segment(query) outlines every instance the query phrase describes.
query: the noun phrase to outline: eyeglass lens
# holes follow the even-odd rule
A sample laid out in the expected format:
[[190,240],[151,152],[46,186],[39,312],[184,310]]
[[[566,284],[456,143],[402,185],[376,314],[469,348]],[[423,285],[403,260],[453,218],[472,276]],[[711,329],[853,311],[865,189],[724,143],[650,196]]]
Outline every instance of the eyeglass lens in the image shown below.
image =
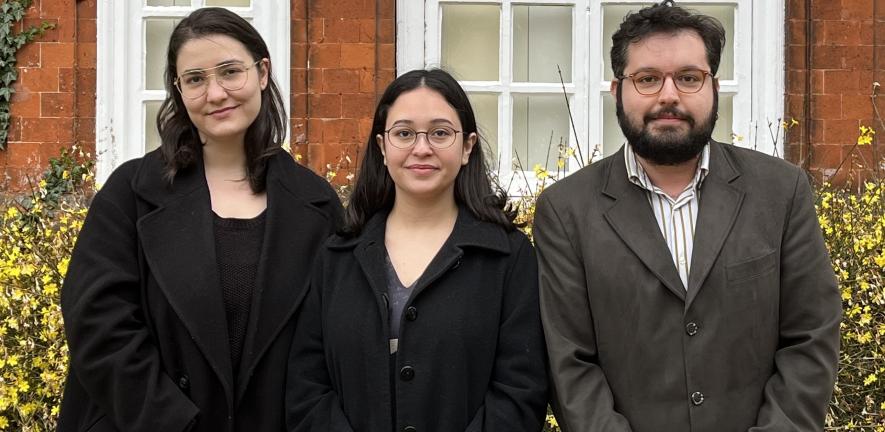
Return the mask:
[[435,148],[446,148],[450,146],[454,143],[457,133],[454,129],[447,127],[436,127],[426,131],[416,131],[408,127],[403,126],[401,127],[394,127],[387,131],[388,139],[393,146],[399,148],[407,148],[416,143],[419,134],[425,134],[430,145]]
[[247,66],[240,63],[232,63],[218,66],[210,69],[188,72],[180,76],[178,80],[178,85],[182,95],[188,98],[196,98],[201,96],[206,93],[210,77],[214,76],[218,84],[225,89],[231,91],[242,89],[246,84],[248,77],[248,69],[252,66]]
[[[657,94],[663,87],[667,74],[657,71],[643,71],[631,75],[630,77],[637,91],[642,94]],[[684,93],[696,93],[702,88],[706,77],[706,72],[699,70],[690,69],[671,73],[673,82],[677,89]]]

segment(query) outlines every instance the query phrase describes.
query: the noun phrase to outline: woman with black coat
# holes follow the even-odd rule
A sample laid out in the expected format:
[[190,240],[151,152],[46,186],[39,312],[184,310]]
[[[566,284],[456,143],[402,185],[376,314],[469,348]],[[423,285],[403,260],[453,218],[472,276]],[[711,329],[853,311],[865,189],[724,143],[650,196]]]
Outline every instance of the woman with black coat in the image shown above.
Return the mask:
[[168,96],[157,115],[162,148],[120,166],[95,196],[72,257],[62,292],[62,306],[71,362],[57,430],[67,432],[284,431],[283,406],[286,368],[298,306],[308,289],[308,275],[318,248],[333,230],[341,212],[340,202],[328,183],[297,163],[279,147],[285,136],[286,117],[279,92],[271,76],[269,51],[257,31],[241,17],[222,8],[206,8],[195,11],[175,27],[169,44],[165,77]]
[[440,70],[416,70],[395,79],[380,99],[342,233],[330,239],[318,257],[309,294],[300,311],[290,357],[286,401],[287,428],[297,432],[367,432],[540,431],[546,407],[545,351],[539,311],[536,262],[531,244],[513,225],[513,215],[504,209],[506,197],[494,194],[488,178],[474,115],[466,94],[450,75]]

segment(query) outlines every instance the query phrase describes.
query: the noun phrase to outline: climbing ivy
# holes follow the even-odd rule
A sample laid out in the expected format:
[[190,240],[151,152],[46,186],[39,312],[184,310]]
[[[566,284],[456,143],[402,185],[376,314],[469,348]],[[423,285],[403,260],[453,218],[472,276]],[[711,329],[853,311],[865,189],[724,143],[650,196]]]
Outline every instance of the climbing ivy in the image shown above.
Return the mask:
[[48,30],[55,27],[52,23],[44,22],[39,26],[32,26],[20,32],[16,32],[17,25],[24,18],[25,12],[33,0],[0,0],[4,2],[0,6],[0,84],[0,135],[0,150],[6,149],[10,123],[10,104],[12,95],[15,91],[12,86],[18,77],[16,66],[16,53],[23,46]]

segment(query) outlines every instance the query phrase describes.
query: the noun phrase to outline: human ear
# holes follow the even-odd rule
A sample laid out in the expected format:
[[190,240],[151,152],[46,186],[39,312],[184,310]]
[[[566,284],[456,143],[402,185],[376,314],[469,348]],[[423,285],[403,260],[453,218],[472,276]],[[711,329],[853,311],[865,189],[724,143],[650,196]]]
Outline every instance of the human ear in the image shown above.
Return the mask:
[[610,92],[613,97],[617,98],[617,94],[619,85],[619,80],[615,80],[617,79],[611,81],[610,88]]
[[466,165],[468,163],[470,154],[473,148],[477,141],[477,133],[471,133],[464,141],[462,148],[462,165]]
[[381,134],[377,134],[376,137],[376,143],[378,146],[381,152],[383,160],[383,164],[386,166],[387,165],[386,156],[383,137]]
[[259,74],[259,80],[261,89],[264,90],[267,86],[269,78],[270,72],[270,60],[266,58],[262,58],[258,63],[259,69],[258,68]]

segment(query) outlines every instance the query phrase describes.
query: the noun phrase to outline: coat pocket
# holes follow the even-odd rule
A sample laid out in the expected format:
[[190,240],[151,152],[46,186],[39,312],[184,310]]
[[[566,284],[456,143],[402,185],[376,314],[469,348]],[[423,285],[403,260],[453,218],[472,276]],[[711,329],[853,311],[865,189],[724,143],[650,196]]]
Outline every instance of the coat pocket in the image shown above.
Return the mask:
[[730,284],[747,280],[763,275],[777,268],[778,260],[777,249],[766,253],[760,256],[752,258],[733,264],[726,266],[726,273],[727,279]]

